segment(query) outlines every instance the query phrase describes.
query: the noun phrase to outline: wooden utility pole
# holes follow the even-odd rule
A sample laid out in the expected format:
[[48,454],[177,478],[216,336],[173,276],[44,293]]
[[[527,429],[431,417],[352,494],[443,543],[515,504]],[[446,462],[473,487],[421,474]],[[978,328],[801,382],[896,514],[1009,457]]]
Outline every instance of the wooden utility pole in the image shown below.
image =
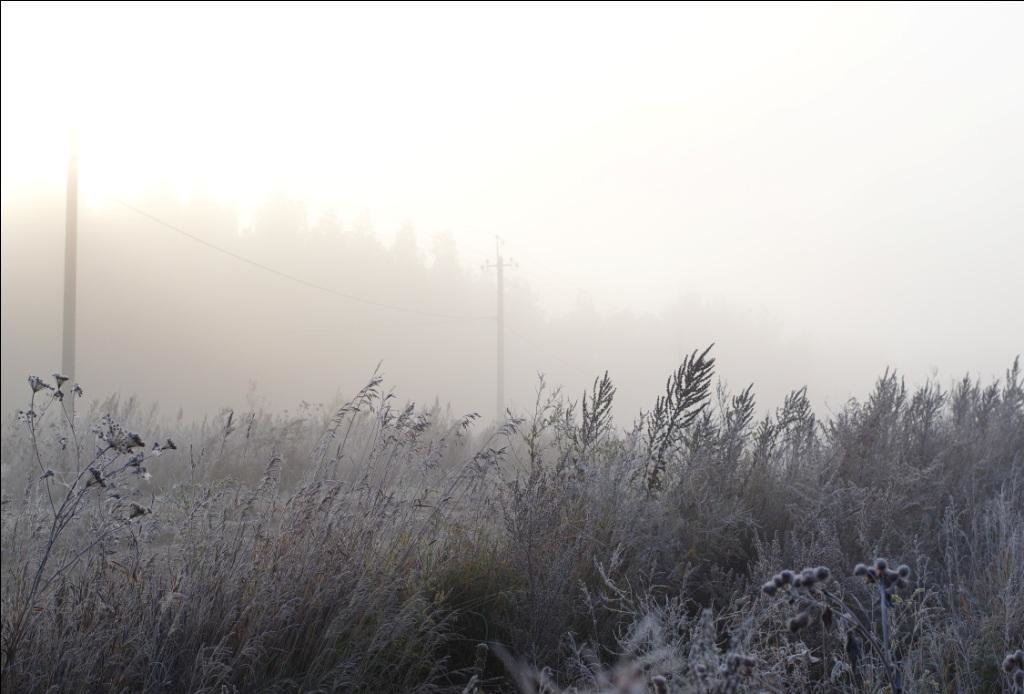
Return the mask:
[[[66,225],[62,347],[61,372],[74,384],[75,374],[77,268],[77,222],[78,200],[78,135],[76,131],[71,138],[71,149],[68,170],[66,200]],[[69,399],[73,408],[74,397]]]
[[505,357],[504,346],[504,271],[505,267],[515,267],[514,261],[504,262],[501,250],[502,242],[501,238],[496,236],[496,254],[494,263],[486,263],[485,268],[495,268],[497,273],[497,297],[496,318],[497,330],[496,334],[497,354],[496,403],[496,421],[504,422],[506,407],[504,389],[504,380],[505,372],[504,361]]

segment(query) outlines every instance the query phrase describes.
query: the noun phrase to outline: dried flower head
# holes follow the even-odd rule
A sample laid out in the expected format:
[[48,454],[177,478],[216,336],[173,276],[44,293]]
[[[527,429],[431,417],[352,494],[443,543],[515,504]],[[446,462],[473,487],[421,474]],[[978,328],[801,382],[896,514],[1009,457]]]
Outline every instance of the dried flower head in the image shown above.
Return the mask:
[[856,565],[853,572],[855,576],[861,576],[870,584],[879,583],[885,592],[889,596],[894,590],[902,590],[908,587],[908,578],[910,574],[910,567],[904,564],[899,565],[895,570],[890,568],[886,558],[876,558],[870,567],[862,563]]
[[808,626],[811,620],[810,615],[807,611],[802,611],[789,620],[788,626],[790,631],[794,633]]
[[736,673],[742,676],[749,676],[753,671],[756,665],[756,661],[754,658],[744,654],[732,653],[727,660],[727,671]]
[[100,471],[93,467],[89,468],[90,477],[86,484],[87,487],[97,485],[101,487],[105,487],[107,486],[105,478],[102,475]]
[[60,389],[64,383],[68,380],[68,377],[54,372],[53,377],[57,384],[57,388]]
[[489,648],[487,643],[480,642],[475,648],[475,654],[474,669],[479,672],[483,670],[486,666],[486,662],[489,654]]
[[50,385],[45,383],[42,379],[36,376],[28,376],[28,382],[33,393],[36,393],[42,390],[49,389],[53,389]]
[[1024,650],[1017,650],[1017,651],[1007,654],[1002,662],[1002,668],[1004,672],[1011,676],[1017,686],[1022,684],[1021,680],[1024,680]]
[[779,586],[773,581],[769,581],[762,585],[761,591],[767,595],[771,596],[775,595],[777,591]]

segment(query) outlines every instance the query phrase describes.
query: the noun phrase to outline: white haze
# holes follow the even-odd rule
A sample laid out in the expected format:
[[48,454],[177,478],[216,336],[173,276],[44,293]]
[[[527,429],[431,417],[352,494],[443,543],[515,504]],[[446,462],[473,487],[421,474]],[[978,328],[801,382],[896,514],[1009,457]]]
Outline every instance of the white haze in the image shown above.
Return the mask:
[[[452,401],[457,409],[493,410],[493,324],[422,325],[425,320],[360,308],[243,265],[158,227],[117,203],[128,201],[204,238],[227,238],[237,253],[344,292],[459,315],[493,311],[493,275],[480,272],[498,234],[520,268],[509,271],[509,397],[518,406],[529,403],[537,370],[574,391],[607,368],[623,394],[622,424],[649,402],[682,354],[716,340],[721,374],[733,387],[754,381],[763,406],[775,406],[786,390],[806,384],[819,406],[866,393],[871,377],[889,365],[917,382],[928,376],[997,375],[1024,347],[1024,5],[592,5],[6,4],[2,5],[3,412],[20,404],[27,372],[51,373],[59,363],[64,181],[70,131],[81,133],[81,278],[79,379],[98,394],[115,390],[198,412],[240,400],[250,379],[278,407],[357,388],[379,359],[403,396]],[[272,201],[293,200],[306,231],[336,217],[346,234],[362,229],[392,244],[403,225],[414,225],[424,267],[451,237],[474,291],[440,290],[397,265],[357,280],[276,240],[274,247],[245,245]]]

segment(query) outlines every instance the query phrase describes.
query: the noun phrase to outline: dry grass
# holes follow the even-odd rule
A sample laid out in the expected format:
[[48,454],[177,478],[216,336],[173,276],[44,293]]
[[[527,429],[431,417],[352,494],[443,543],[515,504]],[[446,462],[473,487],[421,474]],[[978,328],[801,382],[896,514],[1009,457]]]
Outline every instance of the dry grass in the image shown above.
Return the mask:
[[[1001,382],[984,386],[966,378],[947,391],[932,383],[911,393],[894,373],[883,374],[866,402],[851,402],[827,420],[818,420],[801,389],[773,413],[756,422],[753,391],[713,392],[711,352],[694,352],[671,377],[650,413],[622,431],[610,421],[615,388],[606,376],[578,404],[541,387],[534,411],[486,432],[440,411],[399,406],[377,377],[350,402],[329,411],[311,407],[290,415],[226,412],[210,422],[168,424],[131,402],[110,401],[73,421],[67,416],[72,384],[32,380],[32,404],[3,435],[2,683],[5,691],[634,691],[988,691],[1015,686],[1014,652],[1024,644],[1024,395],[1016,362]],[[798,585],[775,576],[783,566],[831,566]],[[900,558],[907,568],[853,567],[878,555]]]

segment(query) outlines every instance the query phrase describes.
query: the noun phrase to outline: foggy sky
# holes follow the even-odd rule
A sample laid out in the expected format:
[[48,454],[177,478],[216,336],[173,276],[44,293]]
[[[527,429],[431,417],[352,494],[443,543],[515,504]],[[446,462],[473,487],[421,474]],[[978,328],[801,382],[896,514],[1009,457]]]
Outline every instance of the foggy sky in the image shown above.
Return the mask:
[[[683,353],[717,340],[730,384],[761,383],[762,400],[773,406],[786,388],[808,384],[819,406],[865,393],[872,375],[891,365],[918,381],[928,375],[999,374],[1024,347],[1024,132],[1023,5],[535,5],[325,6],[5,5],[2,10],[3,366],[4,411],[27,370],[50,372],[59,362],[62,197],[69,131],[77,126],[81,137],[82,253],[93,274],[82,316],[101,317],[105,294],[135,289],[141,311],[153,300],[145,278],[173,278],[209,262],[209,282],[167,283],[161,306],[181,308],[226,295],[218,277],[234,278],[228,294],[239,305],[253,292],[278,299],[259,319],[298,335],[282,354],[249,322],[243,366],[275,399],[326,398],[334,388],[350,388],[389,348],[362,344],[359,362],[317,381],[308,372],[332,361],[323,328],[325,310],[368,330],[380,320],[238,269],[225,269],[136,220],[115,202],[172,190],[183,206],[208,198],[225,210],[215,224],[197,212],[191,220],[196,234],[251,230],[268,200],[281,193],[301,202],[306,229],[333,214],[345,230],[368,229],[389,245],[403,224],[414,224],[425,267],[431,266],[435,233],[449,233],[477,295],[445,297],[450,312],[485,310],[493,277],[475,269],[491,256],[496,233],[520,268],[510,271],[510,313],[522,308],[517,331],[536,345],[510,337],[510,397],[527,402],[526,375],[544,369],[576,389],[606,367],[641,401],[653,400],[661,381]],[[153,338],[130,362],[137,372],[119,382],[106,361],[124,356],[94,325],[80,328],[92,341],[82,356],[100,390],[139,390],[145,398],[200,408],[239,398],[243,371],[200,394],[172,359],[179,341],[193,368],[207,376],[240,345],[211,338],[218,319],[212,311],[199,322]],[[451,389],[418,368],[414,351],[395,350],[389,363],[399,389],[490,412],[493,331],[490,325],[464,337],[474,355],[430,352],[445,374],[466,363],[466,382]],[[374,278],[396,304],[417,304],[399,271]],[[358,294],[351,277],[325,274],[325,284]],[[297,254],[289,272],[320,272]],[[406,338],[380,326],[383,346]],[[125,264],[133,266],[127,286],[114,281]]]

